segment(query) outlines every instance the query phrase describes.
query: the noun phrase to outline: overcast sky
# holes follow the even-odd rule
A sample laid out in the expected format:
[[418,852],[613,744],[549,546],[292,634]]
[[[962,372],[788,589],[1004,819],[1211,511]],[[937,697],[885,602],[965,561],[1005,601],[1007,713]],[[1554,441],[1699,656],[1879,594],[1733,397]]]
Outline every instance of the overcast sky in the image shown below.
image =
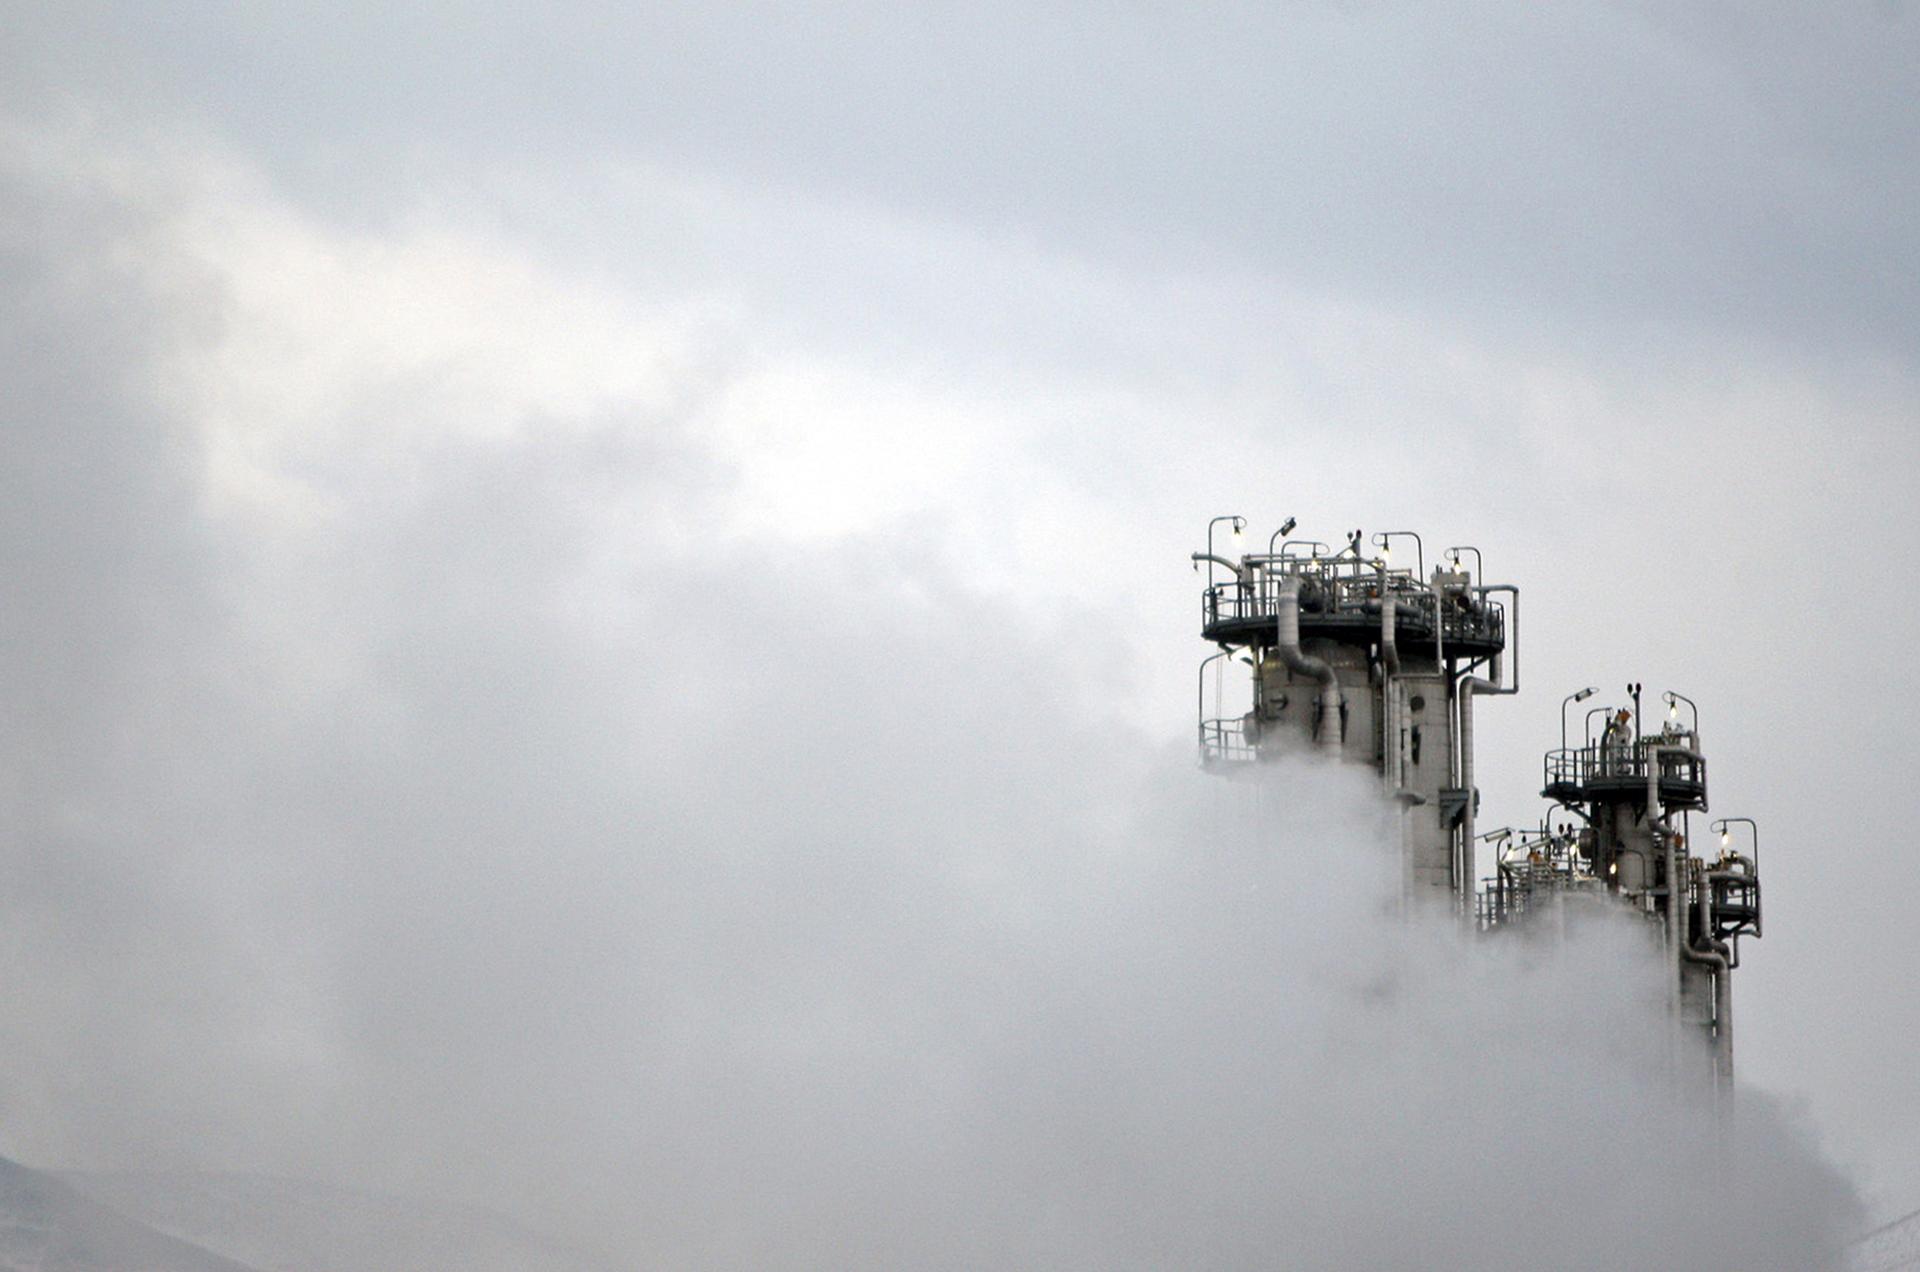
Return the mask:
[[[1019,933],[1022,967],[1104,1002],[1065,966],[1141,957],[1108,944],[1193,838],[1190,743],[1199,582],[1186,563],[1216,513],[1337,542],[1350,528],[1420,530],[1428,553],[1466,543],[1525,594],[1522,694],[1481,710],[1482,825],[1531,822],[1564,694],[1636,680],[1698,701],[1716,814],[1759,819],[1768,926],[1736,977],[1740,1073],[1855,1180],[1875,1216],[1920,1208],[1915,822],[1913,495],[1920,464],[1920,17],[1907,3],[1419,6],[1355,2],[1292,6],[598,5],[393,12],[391,5],[14,5],[0,24],[0,584],[6,1013],[0,1013],[0,1149],[44,1164],[237,1166],[526,1201],[619,1252],[681,1220],[611,1221],[640,1179],[697,1161],[677,1201],[725,1226],[727,1154],[689,1143],[779,1093],[700,1087],[736,1107],[636,1149],[604,1128],[660,1115],[660,1088],[718,1055],[842,1054],[872,999],[894,1029],[940,958]],[[1012,1059],[946,1021],[936,1055]],[[961,986],[991,1000],[998,971],[973,966]]]

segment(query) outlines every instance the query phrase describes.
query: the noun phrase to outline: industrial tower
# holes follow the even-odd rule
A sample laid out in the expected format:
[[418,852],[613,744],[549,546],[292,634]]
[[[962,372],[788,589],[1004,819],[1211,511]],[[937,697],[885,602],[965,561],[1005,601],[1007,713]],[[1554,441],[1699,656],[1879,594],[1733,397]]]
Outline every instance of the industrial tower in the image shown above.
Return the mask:
[[[1242,517],[1222,517],[1209,524],[1209,548],[1192,556],[1209,574],[1202,600],[1202,636],[1220,648],[1200,668],[1198,738],[1202,767],[1231,777],[1292,756],[1316,754],[1373,767],[1400,814],[1406,904],[1451,905],[1462,921],[1485,933],[1516,929],[1573,904],[1609,906],[1658,924],[1669,967],[1669,1007],[1675,1019],[1709,1043],[1717,1086],[1732,1090],[1731,972],[1738,964],[1738,937],[1760,934],[1757,832],[1749,818],[1714,822],[1722,850],[1712,862],[1690,854],[1690,814],[1707,812],[1706,765],[1695,716],[1683,726],[1678,714],[1683,695],[1665,694],[1669,710],[1658,732],[1642,731],[1639,685],[1626,687],[1633,708],[1594,708],[1581,744],[1547,752],[1542,795],[1571,820],[1523,834],[1506,828],[1480,834],[1474,756],[1475,698],[1519,692],[1520,606],[1517,586],[1485,582],[1477,548],[1449,547],[1429,575],[1420,538],[1412,532],[1350,533],[1343,548],[1290,538],[1291,518],[1269,539],[1266,553],[1215,554],[1214,527],[1229,521],[1237,544],[1245,531]],[[1244,662],[1251,670],[1251,708],[1231,715],[1207,695],[1207,668]],[[1412,565],[1392,561],[1391,547],[1403,538],[1412,544]],[[1731,850],[1735,825],[1751,831],[1751,853]],[[1478,848],[1489,845],[1493,874],[1480,879]],[[1586,688],[1566,698],[1563,709],[1597,692]]]

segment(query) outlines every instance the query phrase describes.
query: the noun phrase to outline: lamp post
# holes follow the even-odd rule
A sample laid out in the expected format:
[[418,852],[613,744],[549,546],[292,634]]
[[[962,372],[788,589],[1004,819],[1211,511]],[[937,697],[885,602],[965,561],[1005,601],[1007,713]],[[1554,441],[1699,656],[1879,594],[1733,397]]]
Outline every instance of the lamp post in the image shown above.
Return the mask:
[[[1213,548],[1214,526],[1223,521],[1230,521],[1233,525],[1232,536],[1236,545],[1241,541],[1246,519],[1238,515],[1229,514],[1212,518],[1208,523],[1207,544],[1207,553],[1210,558],[1214,555]],[[1209,586],[1213,585],[1214,577],[1213,573],[1214,562],[1209,560]]]
[[1448,558],[1452,560],[1457,569],[1460,563],[1460,554],[1470,552],[1474,555],[1475,563],[1473,572],[1474,578],[1474,586],[1478,587],[1484,578],[1484,572],[1480,549],[1469,545],[1460,545],[1447,548],[1445,552]]
[[1585,744],[1589,749],[1593,744],[1591,723],[1596,714],[1611,713],[1614,709],[1610,706],[1603,706],[1590,709],[1585,715],[1584,736]]
[[1710,829],[1718,830],[1723,848],[1731,846],[1731,833],[1729,828],[1730,824],[1743,824],[1748,827],[1752,842],[1752,861],[1755,874],[1758,874],[1758,843],[1757,824],[1753,819],[1744,817],[1733,817],[1720,819],[1710,823]]
[[1587,687],[1563,698],[1561,748],[1562,752],[1567,751],[1567,709],[1572,703],[1584,701],[1598,691],[1596,687]]
[[1677,720],[1678,712],[1678,704],[1682,702],[1686,703],[1690,709],[1692,717],[1692,725],[1691,732],[1697,740],[1698,732],[1698,711],[1697,706],[1690,698],[1669,689],[1662,694],[1669,707],[1669,715],[1671,719]]
[[1372,544],[1383,547],[1383,556],[1390,554],[1391,539],[1395,537],[1412,537],[1416,542],[1416,578],[1424,578],[1424,567],[1423,546],[1420,536],[1414,531],[1389,531],[1374,534],[1371,538]]

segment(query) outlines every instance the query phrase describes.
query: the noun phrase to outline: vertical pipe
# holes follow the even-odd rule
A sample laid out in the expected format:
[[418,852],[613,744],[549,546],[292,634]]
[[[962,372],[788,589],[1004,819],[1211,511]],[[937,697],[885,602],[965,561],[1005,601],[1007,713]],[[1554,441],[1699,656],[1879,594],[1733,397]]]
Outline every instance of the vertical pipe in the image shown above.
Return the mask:
[[1322,659],[1304,654],[1300,647],[1299,622],[1299,576],[1289,576],[1282,580],[1276,596],[1276,651],[1289,670],[1314,677],[1320,685],[1321,729],[1320,743],[1323,750],[1338,756],[1342,748],[1341,708],[1343,699],[1337,677],[1331,665]]
[[[1701,953],[1690,948],[1685,931],[1684,893],[1679,875],[1680,857],[1668,814],[1663,811],[1659,790],[1662,758],[1670,754],[1699,760],[1699,753],[1687,746],[1641,744],[1641,752],[1647,765],[1646,816],[1650,832],[1664,841],[1667,891],[1666,922],[1669,960],[1669,999],[1675,1024],[1680,1020],[1680,979],[1682,964],[1686,961],[1725,964],[1717,955]],[[1719,980],[1716,976],[1716,1014],[1718,1010]]]
[[1384,562],[1375,562],[1379,580],[1379,597],[1381,617],[1380,642],[1382,669],[1381,700],[1382,738],[1385,786],[1389,795],[1398,792],[1404,784],[1400,769],[1397,679],[1401,668],[1396,641],[1396,604],[1390,592],[1388,573]]
[[1733,1040],[1731,982],[1732,959],[1729,944],[1714,937],[1712,887],[1715,879],[1741,877],[1730,871],[1703,871],[1699,907],[1699,925],[1708,951],[1692,952],[1692,958],[1711,967],[1714,980],[1714,1054],[1716,1078],[1723,1100],[1730,1100],[1733,1094]]
[[1478,677],[1462,676],[1457,684],[1460,722],[1460,771],[1465,800],[1462,816],[1462,833],[1457,867],[1461,900],[1468,922],[1472,921],[1474,898],[1474,847],[1476,831],[1473,700],[1476,693],[1499,691],[1490,681]]
[[1698,906],[1698,919],[1702,942],[1713,951],[1708,965],[1712,970],[1714,994],[1714,1053],[1716,1076],[1726,1090],[1730,1091],[1732,1074],[1732,1031],[1731,1027],[1730,960],[1714,935],[1711,876],[1703,871]]
[[1681,903],[1677,877],[1677,850],[1670,828],[1665,828],[1659,791],[1660,757],[1672,748],[1655,745],[1641,748],[1647,767],[1646,803],[1645,816],[1650,834],[1664,841],[1667,896],[1666,913],[1666,951],[1669,964],[1669,998],[1675,1021],[1679,1014],[1679,969],[1681,948],[1679,907]]

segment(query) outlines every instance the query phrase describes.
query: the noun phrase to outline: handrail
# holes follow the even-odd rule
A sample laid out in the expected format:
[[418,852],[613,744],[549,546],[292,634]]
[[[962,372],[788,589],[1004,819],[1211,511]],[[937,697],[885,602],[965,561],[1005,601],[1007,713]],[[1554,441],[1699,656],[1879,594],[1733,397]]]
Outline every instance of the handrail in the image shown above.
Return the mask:
[[[1368,621],[1382,603],[1404,605],[1398,625],[1416,635],[1431,635],[1433,628],[1432,608],[1424,603],[1434,592],[1390,589],[1384,602],[1375,577],[1358,574],[1324,581],[1317,594],[1323,598],[1320,607],[1303,606],[1302,619],[1308,623],[1327,617],[1347,617],[1356,622]],[[1266,576],[1258,576],[1254,586],[1238,581],[1213,585],[1202,591],[1203,629],[1225,622],[1269,622],[1278,617],[1279,593],[1264,586]],[[1504,606],[1490,605],[1476,609],[1445,604],[1441,608],[1444,635],[1450,640],[1468,637],[1505,641],[1508,626]]]
[[1247,737],[1244,717],[1220,717],[1200,721],[1200,763],[1227,762],[1244,763],[1258,759],[1258,750]]
[[1659,780],[1703,784],[1705,780],[1705,758],[1662,749],[1669,744],[1659,734],[1649,738],[1614,744],[1603,743],[1575,748],[1557,749],[1546,753],[1543,766],[1544,782],[1543,789],[1550,790],[1563,785],[1584,786],[1598,779],[1644,780],[1648,773],[1648,754],[1659,753]]

